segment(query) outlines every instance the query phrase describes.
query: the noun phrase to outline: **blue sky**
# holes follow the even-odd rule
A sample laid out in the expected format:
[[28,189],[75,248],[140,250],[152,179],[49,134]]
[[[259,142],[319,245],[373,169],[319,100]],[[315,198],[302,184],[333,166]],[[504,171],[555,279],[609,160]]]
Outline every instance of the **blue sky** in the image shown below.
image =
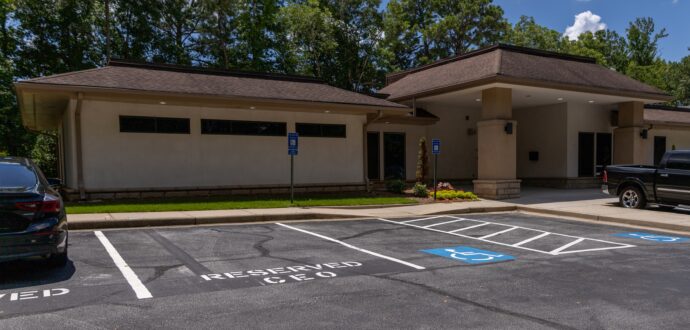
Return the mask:
[[[503,8],[506,16],[511,23],[515,23],[521,15],[534,16],[537,23],[564,33],[568,27],[574,25],[576,20],[575,16],[589,10],[591,14],[584,14],[579,17],[579,28],[572,29],[575,36],[581,28],[600,28],[604,23],[608,29],[612,29],[624,35],[629,22],[638,17],[653,17],[658,29],[665,28],[670,36],[660,42],[660,57],[670,60],[676,61],[690,54],[688,50],[690,46],[690,0],[493,0]],[[384,4],[389,0],[383,0]]]

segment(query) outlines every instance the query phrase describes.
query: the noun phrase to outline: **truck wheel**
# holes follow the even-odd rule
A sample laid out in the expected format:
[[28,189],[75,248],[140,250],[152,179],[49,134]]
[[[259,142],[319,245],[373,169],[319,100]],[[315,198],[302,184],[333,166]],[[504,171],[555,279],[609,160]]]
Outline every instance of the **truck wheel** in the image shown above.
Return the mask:
[[641,209],[645,207],[647,202],[646,198],[639,188],[632,186],[630,186],[623,189],[619,197],[619,202],[622,207],[627,208]]

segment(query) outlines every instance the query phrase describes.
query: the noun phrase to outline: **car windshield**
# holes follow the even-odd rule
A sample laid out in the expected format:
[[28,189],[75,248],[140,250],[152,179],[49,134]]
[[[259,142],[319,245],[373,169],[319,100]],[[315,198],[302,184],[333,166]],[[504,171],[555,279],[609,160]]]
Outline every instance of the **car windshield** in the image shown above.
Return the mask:
[[37,183],[37,177],[35,173],[28,165],[14,162],[0,162],[0,190],[15,190],[19,189],[23,190],[34,187]]

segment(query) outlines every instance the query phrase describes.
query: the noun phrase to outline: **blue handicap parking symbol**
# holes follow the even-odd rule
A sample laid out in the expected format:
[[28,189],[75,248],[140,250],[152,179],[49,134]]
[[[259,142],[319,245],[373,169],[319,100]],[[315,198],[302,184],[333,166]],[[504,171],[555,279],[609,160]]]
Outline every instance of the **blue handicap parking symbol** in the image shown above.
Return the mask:
[[640,239],[651,241],[667,243],[674,243],[685,242],[690,240],[690,238],[681,237],[665,235],[660,235],[648,233],[638,232],[632,232],[628,233],[622,233],[614,234],[611,236]]
[[509,255],[502,254],[495,252],[477,249],[465,246],[458,246],[454,247],[440,248],[433,249],[421,250],[421,252],[437,255],[443,257],[460,261],[471,264],[492,263],[497,262],[515,260],[515,258]]

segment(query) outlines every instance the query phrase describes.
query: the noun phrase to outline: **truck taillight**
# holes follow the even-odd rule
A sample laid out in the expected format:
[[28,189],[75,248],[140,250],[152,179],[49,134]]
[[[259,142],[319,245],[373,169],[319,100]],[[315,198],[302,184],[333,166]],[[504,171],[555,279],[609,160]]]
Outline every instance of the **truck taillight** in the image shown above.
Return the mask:
[[603,173],[603,181],[604,183],[608,183],[608,174],[606,170],[604,170]]

